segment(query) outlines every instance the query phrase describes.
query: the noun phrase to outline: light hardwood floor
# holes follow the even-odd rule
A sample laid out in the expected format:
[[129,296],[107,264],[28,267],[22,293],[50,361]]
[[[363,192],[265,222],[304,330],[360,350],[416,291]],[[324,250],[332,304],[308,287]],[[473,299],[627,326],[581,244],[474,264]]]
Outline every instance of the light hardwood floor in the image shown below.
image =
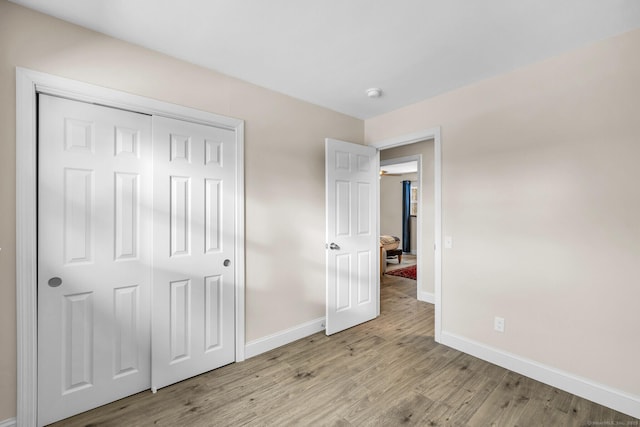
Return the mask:
[[160,390],[156,395],[144,392],[60,422],[59,426],[271,426],[384,426],[407,425],[430,426],[602,426],[613,425],[640,426],[638,420],[436,343],[433,338],[433,306],[416,300],[415,281],[385,275],[381,288],[381,316],[375,320],[330,337],[319,333],[240,363],[230,365]]

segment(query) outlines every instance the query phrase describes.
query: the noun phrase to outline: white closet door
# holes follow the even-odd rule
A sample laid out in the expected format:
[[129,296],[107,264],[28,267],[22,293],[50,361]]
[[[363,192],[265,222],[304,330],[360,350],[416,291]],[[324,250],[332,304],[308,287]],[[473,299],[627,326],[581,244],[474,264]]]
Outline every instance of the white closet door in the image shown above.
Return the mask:
[[235,171],[235,131],[159,117],[153,117],[154,148],[154,254],[152,342],[152,389],[156,389],[233,362],[235,358],[234,305],[234,263]]
[[150,384],[150,324],[149,299],[151,252],[151,120],[150,116],[43,95],[39,95],[38,274],[38,424],[44,425],[149,388]]

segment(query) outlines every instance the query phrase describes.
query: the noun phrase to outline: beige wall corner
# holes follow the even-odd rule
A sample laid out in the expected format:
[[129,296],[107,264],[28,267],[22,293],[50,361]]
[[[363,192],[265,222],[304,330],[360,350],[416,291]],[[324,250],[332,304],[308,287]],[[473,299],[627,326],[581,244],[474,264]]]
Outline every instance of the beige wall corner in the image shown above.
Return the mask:
[[[365,139],[369,143],[438,126],[442,129],[443,234],[454,236],[453,249],[443,250],[442,321],[443,331],[525,358],[638,398],[640,389],[637,373],[637,356],[640,352],[640,310],[636,309],[640,296],[640,204],[638,160],[640,156],[640,78],[640,29],[365,121]],[[494,315],[506,319],[504,334],[493,330]]]

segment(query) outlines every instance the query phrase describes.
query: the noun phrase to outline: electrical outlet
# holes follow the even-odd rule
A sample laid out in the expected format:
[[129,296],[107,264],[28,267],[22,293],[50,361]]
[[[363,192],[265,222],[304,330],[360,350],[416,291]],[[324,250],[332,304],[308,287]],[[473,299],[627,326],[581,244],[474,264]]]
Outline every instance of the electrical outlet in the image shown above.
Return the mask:
[[494,316],[494,330],[499,332],[502,333],[504,332],[505,324],[505,319],[501,317],[496,316],[495,318]]

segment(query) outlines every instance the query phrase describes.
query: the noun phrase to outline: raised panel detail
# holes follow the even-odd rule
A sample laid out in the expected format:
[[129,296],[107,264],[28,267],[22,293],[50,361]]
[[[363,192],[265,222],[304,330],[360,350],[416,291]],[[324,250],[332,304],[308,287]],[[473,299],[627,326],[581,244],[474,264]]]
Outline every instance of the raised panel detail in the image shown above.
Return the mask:
[[93,386],[93,343],[94,337],[93,292],[83,293],[63,296],[62,305],[62,360],[63,394],[71,393]]
[[205,351],[213,350],[221,346],[221,337],[223,308],[222,307],[222,275],[205,277]]
[[371,232],[371,214],[369,206],[371,198],[371,186],[369,183],[357,182],[357,231],[358,235],[369,235]]
[[369,157],[368,156],[358,155],[357,158],[358,170],[361,172],[367,172],[370,170],[370,166],[371,162]]
[[170,362],[171,364],[180,362],[189,358],[190,356],[191,327],[190,323],[191,319],[191,281],[189,280],[170,282]]
[[346,152],[336,151],[336,153],[335,166],[336,170],[341,170],[350,171],[350,158],[351,154]]
[[218,252],[221,250],[222,218],[222,184],[221,180],[207,179],[205,181],[205,252]]
[[115,134],[114,154],[117,156],[132,156],[139,157],[139,130],[116,127]]
[[190,232],[191,224],[190,201],[190,179],[186,177],[171,176],[171,183],[170,206],[170,224],[171,256],[182,255],[186,255],[190,253]]
[[63,236],[64,258],[66,264],[92,262],[93,227],[92,229],[94,192],[93,185],[93,170],[65,168],[64,173],[64,225]]
[[191,162],[191,139],[189,136],[185,136],[174,134],[170,134],[170,161],[182,161]]
[[121,173],[115,172],[115,238],[115,260],[130,259],[137,258],[138,238],[139,210],[139,174]]
[[222,161],[223,157],[222,153],[223,147],[223,143],[216,141],[205,140],[205,164],[207,165],[212,164],[220,167],[224,166]]
[[351,275],[351,254],[342,254],[336,256],[336,300],[336,307],[338,312],[344,310],[351,308],[351,290],[352,286]]
[[66,118],[64,122],[64,142],[66,151],[71,151],[92,153],[94,149],[94,123],[92,122]]
[[127,287],[119,288],[114,289],[114,347],[113,351],[114,355],[114,378],[125,376],[134,373],[138,371],[138,326],[139,304],[139,290],[138,286],[131,286]]
[[362,304],[369,303],[371,300],[372,289],[371,266],[371,254],[368,250],[363,252],[359,252],[357,256],[358,270],[358,304]]
[[350,225],[351,223],[350,219],[351,215],[351,183],[347,181],[338,181],[336,183],[336,189],[335,193],[336,201],[336,236],[348,236],[351,234]]

